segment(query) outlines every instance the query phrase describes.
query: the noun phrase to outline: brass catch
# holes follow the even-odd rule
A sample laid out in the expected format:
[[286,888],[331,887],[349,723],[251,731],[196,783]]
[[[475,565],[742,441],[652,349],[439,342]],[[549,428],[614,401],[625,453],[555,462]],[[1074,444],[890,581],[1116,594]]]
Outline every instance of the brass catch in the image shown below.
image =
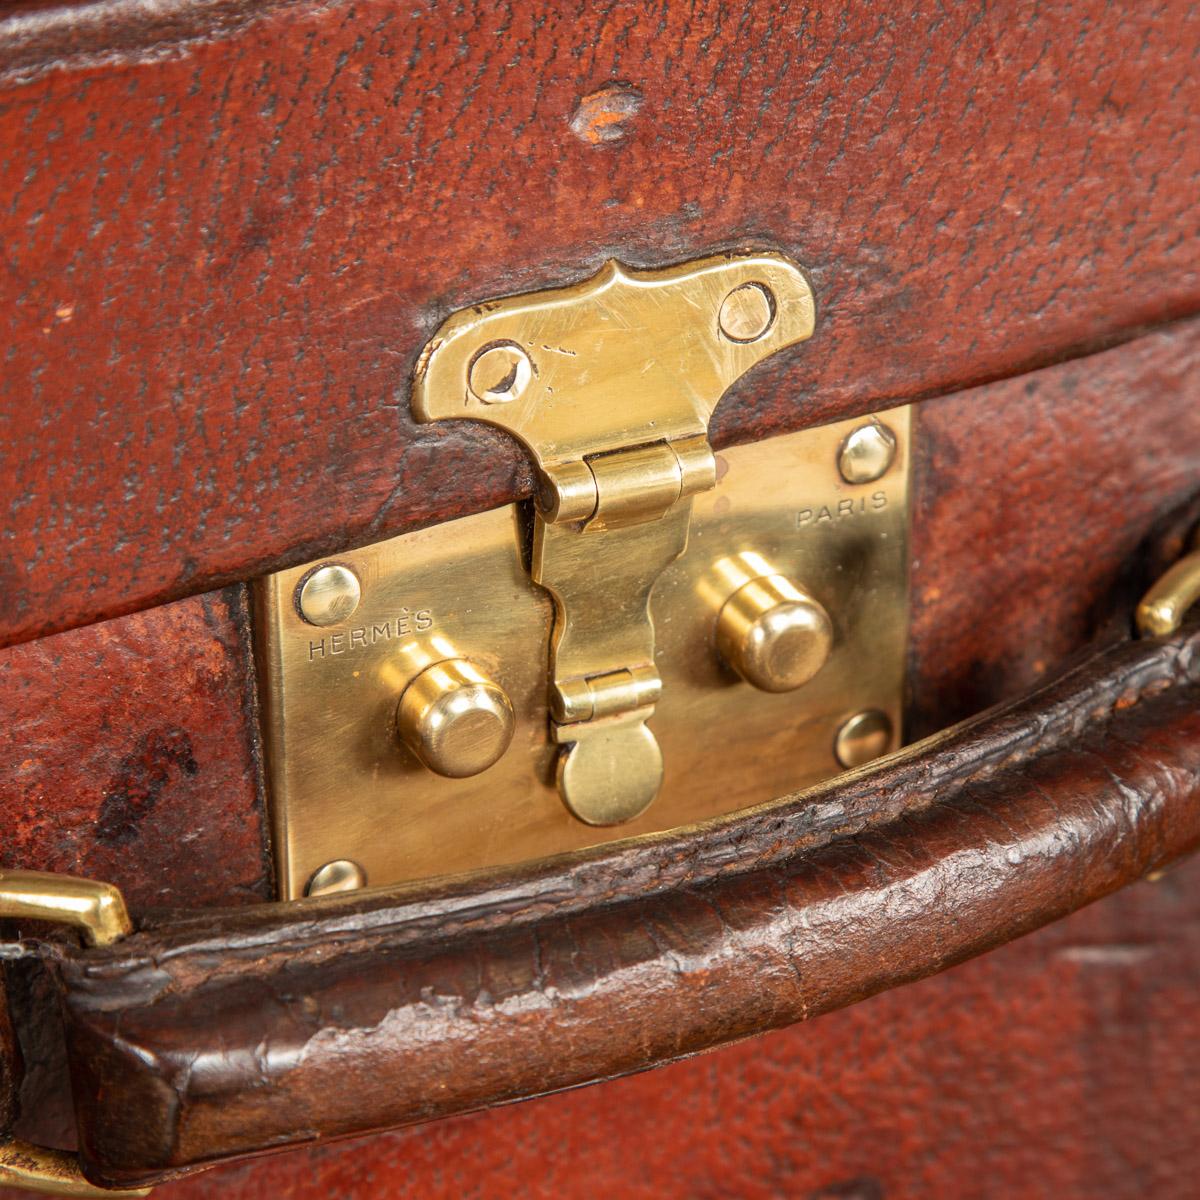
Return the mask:
[[557,769],[558,789],[571,812],[590,825],[620,824],[640,816],[659,792],[663,777],[663,753],[647,724],[661,693],[649,601],[658,577],[687,547],[693,495],[713,488],[717,472],[706,432],[713,409],[733,381],[762,359],[813,334],[813,292],[797,267],[780,255],[711,258],[664,271],[633,271],[611,261],[592,279],[577,286],[492,302],[452,315],[429,343],[416,370],[411,405],[420,421],[465,418],[491,422],[521,439],[541,472],[531,577],[555,597],[556,613],[550,668],[553,739],[564,747]]

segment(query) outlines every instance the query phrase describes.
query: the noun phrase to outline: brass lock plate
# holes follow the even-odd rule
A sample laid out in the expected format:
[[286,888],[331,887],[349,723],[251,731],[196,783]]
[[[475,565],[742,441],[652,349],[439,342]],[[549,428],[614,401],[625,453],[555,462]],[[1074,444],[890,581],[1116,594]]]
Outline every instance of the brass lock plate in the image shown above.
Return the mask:
[[[686,551],[658,576],[650,601],[661,693],[648,724],[663,752],[662,789],[641,815],[618,825],[590,825],[569,812],[555,782],[560,749],[552,738],[549,667],[555,603],[530,577],[532,505],[513,505],[436,526],[267,577],[257,585],[257,621],[270,788],[281,891],[289,899],[329,887],[389,884],[510,864],[688,824],[776,799],[899,744],[907,624],[910,409],[897,410],[720,451],[715,488],[696,494]],[[718,617],[741,581],[729,563],[769,563],[773,577],[792,582],[828,615],[831,638],[827,658],[812,678],[788,692],[768,692],[738,676],[718,650]],[[399,737],[398,704],[422,669],[451,660],[469,665],[495,692],[467,682],[472,703],[484,699],[478,738],[498,745],[496,695],[511,703],[512,739],[492,766],[462,779],[438,775]],[[891,463],[856,462],[859,444],[878,442],[881,428],[895,439]],[[747,642],[742,669],[754,675],[753,649]],[[439,746],[425,743],[425,756],[438,764]],[[433,738],[437,722],[431,718],[421,732]]]

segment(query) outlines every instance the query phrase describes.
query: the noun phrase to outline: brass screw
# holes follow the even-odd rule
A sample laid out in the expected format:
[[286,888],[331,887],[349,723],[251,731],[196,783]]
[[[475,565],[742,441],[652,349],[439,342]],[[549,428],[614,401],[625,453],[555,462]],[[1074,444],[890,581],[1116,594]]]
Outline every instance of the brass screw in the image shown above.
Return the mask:
[[887,751],[891,743],[893,729],[891,721],[886,713],[875,709],[866,709],[852,716],[838,730],[835,742],[835,752],[838,762],[845,768],[861,766],[879,757]]
[[747,283],[736,288],[725,297],[719,312],[719,326],[725,337],[734,342],[746,343],[758,340],[767,332],[773,322],[775,313],[774,298],[766,287],[757,283]]
[[849,484],[863,484],[875,481],[887,472],[895,458],[897,446],[896,436],[890,428],[878,422],[872,422],[854,429],[841,443],[838,455],[838,468],[843,479]]
[[358,864],[350,860],[334,860],[324,865],[314,873],[305,890],[305,895],[309,897],[321,896],[356,890],[366,886],[366,873]]
[[300,586],[296,603],[304,620],[316,626],[330,626],[346,620],[358,607],[361,597],[361,588],[358,578],[349,568],[339,564],[326,564],[308,575]]
[[511,342],[501,342],[486,347],[473,359],[468,369],[468,385],[473,395],[484,404],[507,403],[517,399],[526,391],[533,374],[533,363],[522,348]]

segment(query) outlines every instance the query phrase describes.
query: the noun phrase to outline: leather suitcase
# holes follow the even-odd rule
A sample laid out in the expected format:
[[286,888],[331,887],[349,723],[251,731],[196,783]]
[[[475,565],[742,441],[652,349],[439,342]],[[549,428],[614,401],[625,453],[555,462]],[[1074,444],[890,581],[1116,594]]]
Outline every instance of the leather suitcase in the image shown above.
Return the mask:
[[[442,5],[17,0],[0,13],[3,555],[0,559],[0,963],[0,1194],[286,1195],[821,1198],[1195,1196],[1200,1120],[1200,872],[1184,860],[1200,838],[1200,626],[1185,611],[1200,586],[1200,332],[1195,219],[1200,139],[1192,78],[1200,27],[1192,6],[1030,5]],[[750,569],[706,608],[688,564],[726,538],[745,568],[742,521],[766,512],[810,572]],[[353,684],[366,662],[407,673],[388,701],[389,766],[356,776],[364,709]],[[505,730],[477,777],[428,722],[451,693]],[[789,613],[816,659],[783,689],[742,636],[745,604],[756,637]],[[640,666],[604,644],[604,669],[570,674],[574,642],[634,628],[658,638]],[[431,606],[366,614],[381,588],[418,596],[446,557],[461,564]],[[594,794],[626,802],[635,777],[645,793],[616,817],[587,809]],[[493,638],[460,654],[469,615],[486,612]],[[403,706],[440,669],[427,708]],[[523,833],[535,796],[554,817]]]

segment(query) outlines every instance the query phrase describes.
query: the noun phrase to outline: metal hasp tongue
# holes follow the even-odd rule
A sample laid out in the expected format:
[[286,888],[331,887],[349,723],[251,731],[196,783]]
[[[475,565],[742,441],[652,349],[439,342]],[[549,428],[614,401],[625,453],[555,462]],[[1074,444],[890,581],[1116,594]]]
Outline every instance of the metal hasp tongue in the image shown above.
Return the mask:
[[658,270],[633,270],[611,260],[592,278],[574,286],[490,301],[451,315],[424,349],[413,375],[412,408],[417,420],[470,419],[492,423],[521,440],[540,470],[531,577],[555,597],[556,616],[550,651],[552,735],[564,748],[558,759],[558,790],[571,813],[591,825],[611,825],[634,819],[653,801],[663,780],[663,755],[647,722],[661,693],[648,600],[658,577],[686,548],[694,495],[715,485],[715,460],[707,438],[710,416],[727,387],[762,359],[812,336],[814,321],[813,293],[797,266],[779,254],[721,255]]

